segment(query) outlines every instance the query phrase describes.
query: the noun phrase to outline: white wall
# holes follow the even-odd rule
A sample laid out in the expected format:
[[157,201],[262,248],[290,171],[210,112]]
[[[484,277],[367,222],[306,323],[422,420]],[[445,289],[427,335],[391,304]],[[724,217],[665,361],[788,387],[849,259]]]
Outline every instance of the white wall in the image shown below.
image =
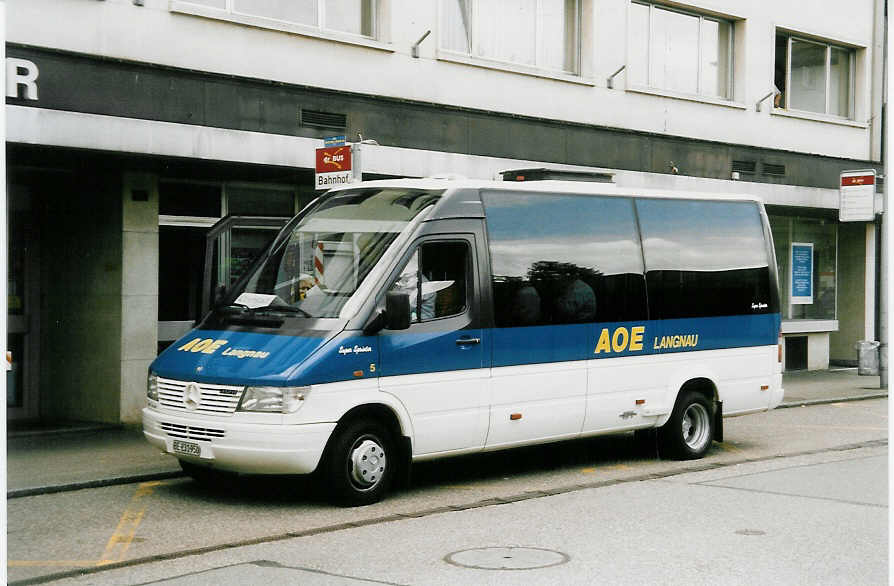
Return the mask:
[[[167,65],[335,89],[682,136],[859,159],[870,159],[871,75],[874,0],[780,0],[776,2],[728,0],[695,0],[681,6],[741,19],[738,25],[735,104],[723,105],[627,91],[623,72],[609,90],[605,78],[626,62],[628,0],[585,0],[583,76],[575,80],[543,77],[439,59],[436,1],[380,0],[387,16],[383,43],[354,44],[231,23],[169,11],[169,0],[146,0],[142,8],[127,0],[8,0],[8,41]],[[769,112],[768,101],[758,113],[754,103],[773,87],[774,30],[777,26],[859,47],[857,121],[845,124],[792,117]],[[410,46],[429,28],[433,34],[420,45],[420,59],[410,57]]]

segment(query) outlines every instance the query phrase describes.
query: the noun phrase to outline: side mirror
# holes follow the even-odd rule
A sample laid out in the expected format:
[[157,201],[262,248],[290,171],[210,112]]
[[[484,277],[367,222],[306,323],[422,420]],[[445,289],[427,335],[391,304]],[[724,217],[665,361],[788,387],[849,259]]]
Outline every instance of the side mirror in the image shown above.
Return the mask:
[[409,328],[411,315],[410,308],[410,298],[408,292],[396,291],[388,291],[386,294],[386,306],[385,310],[386,324],[387,328],[393,330],[403,330]]

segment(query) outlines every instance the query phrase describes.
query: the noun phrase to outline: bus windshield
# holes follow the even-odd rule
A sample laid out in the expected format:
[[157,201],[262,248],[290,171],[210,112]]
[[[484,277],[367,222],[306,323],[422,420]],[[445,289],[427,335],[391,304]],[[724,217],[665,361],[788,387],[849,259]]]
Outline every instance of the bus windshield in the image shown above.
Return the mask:
[[257,267],[241,287],[227,296],[234,309],[277,311],[308,317],[338,317],[341,309],[356,291],[387,249],[418,214],[438,200],[443,192],[395,188],[367,188],[339,192],[323,201],[292,227],[290,233],[279,241],[270,255]]

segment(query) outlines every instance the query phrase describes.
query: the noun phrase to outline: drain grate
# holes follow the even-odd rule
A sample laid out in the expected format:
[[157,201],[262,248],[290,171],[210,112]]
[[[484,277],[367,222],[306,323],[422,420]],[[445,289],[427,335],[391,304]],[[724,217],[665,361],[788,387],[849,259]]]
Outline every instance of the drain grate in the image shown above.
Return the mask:
[[525,570],[550,567],[566,563],[571,559],[568,555],[557,551],[539,548],[523,547],[487,547],[464,550],[452,553],[444,558],[446,562],[461,567],[489,570]]

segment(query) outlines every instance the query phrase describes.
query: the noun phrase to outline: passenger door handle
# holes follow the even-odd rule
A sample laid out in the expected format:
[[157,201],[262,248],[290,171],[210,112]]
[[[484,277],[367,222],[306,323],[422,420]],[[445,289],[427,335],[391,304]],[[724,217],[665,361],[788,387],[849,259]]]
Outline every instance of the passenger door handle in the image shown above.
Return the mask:
[[479,338],[465,337],[456,340],[456,344],[460,346],[465,346],[479,344],[482,340]]

